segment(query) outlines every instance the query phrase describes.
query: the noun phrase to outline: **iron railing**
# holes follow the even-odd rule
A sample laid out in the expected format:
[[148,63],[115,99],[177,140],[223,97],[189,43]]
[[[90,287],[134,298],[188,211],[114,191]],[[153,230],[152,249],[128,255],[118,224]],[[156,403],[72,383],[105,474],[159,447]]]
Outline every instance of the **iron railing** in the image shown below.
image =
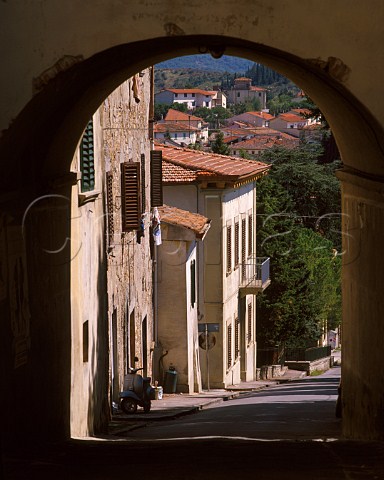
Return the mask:
[[240,286],[243,287],[260,287],[260,288],[268,282],[270,278],[270,257],[257,257],[253,256],[248,259],[246,263],[240,265],[240,275],[241,273]]

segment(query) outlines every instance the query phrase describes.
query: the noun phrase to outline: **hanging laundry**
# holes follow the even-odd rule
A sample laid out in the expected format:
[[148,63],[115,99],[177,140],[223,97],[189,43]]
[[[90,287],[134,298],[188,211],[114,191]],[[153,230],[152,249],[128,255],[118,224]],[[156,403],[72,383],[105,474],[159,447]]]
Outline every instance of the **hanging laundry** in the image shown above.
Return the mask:
[[155,245],[161,245],[162,241],[161,237],[160,216],[157,207],[154,207],[153,211],[152,220],[152,229],[153,237]]

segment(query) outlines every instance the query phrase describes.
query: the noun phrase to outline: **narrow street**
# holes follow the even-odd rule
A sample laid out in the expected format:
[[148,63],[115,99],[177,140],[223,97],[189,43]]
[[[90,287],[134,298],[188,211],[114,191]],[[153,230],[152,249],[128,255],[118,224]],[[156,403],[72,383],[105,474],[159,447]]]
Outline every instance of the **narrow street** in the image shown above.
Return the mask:
[[5,479],[89,479],[111,479],[136,476],[145,479],[220,479],[248,477],[262,479],[384,479],[384,444],[346,441],[340,438],[341,421],[335,417],[335,404],[341,367],[336,367],[321,375],[266,389],[262,391],[244,393],[239,398],[215,405],[195,414],[185,416],[175,420],[148,423],[118,436],[105,439],[71,441],[64,445],[30,446],[29,450],[7,458],[4,468]]

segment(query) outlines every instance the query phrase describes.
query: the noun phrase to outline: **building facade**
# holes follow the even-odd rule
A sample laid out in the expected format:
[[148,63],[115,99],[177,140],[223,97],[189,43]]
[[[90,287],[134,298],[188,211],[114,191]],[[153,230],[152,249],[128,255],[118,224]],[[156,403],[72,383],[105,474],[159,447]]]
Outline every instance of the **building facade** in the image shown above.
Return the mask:
[[254,100],[258,100],[260,103],[260,109],[262,110],[266,108],[266,89],[256,86],[252,86],[252,79],[244,77],[235,78],[233,87],[229,90],[226,91],[227,99],[229,104],[235,104],[251,102]]
[[[204,329],[205,324],[216,330],[208,338],[212,348],[209,349],[209,372],[206,368],[206,348],[200,348],[202,380],[204,388],[226,388],[243,380],[248,381],[256,379],[256,340],[255,331],[256,319],[255,296],[256,290],[246,289],[247,267],[255,264],[256,180],[267,173],[269,166],[260,162],[157,145],[156,149],[162,152],[163,160],[163,183],[165,203],[198,213],[211,219],[210,231],[198,251],[198,266],[199,288],[197,304],[199,325]],[[206,339],[201,339],[202,346]]]

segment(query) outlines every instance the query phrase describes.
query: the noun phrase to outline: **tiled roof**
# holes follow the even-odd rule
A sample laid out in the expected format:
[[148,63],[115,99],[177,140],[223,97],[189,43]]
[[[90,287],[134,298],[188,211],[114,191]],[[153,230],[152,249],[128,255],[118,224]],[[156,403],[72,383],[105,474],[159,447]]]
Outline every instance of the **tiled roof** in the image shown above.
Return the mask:
[[158,207],[160,217],[160,221],[166,223],[183,227],[193,231],[198,238],[203,238],[206,233],[209,229],[211,220],[204,216],[196,213],[194,213],[171,206],[165,205]]
[[283,113],[276,117],[286,122],[296,123],[300,123],[305,122],[308,120],[300,116],[293,114],[285,113]]
[[299,144],[299,139],[288,135],[284,137],[280,136],[257,136],[247,140],[238,143],[230,147],[236,150],[241,149],[248,149],[263,150],[275,147],[276,146],[282,146],[288,148],[296,148]]
[[250,86],[250,90],[255,91],[266,91],[266,89],[261,87],[254,86]]
[[266,112],[258,111],[249,111],[251,112],[246,112],[246,113],[266,120],[270,120],[274,118],[274,116]]
[[210,181],[217,181],[226,182],[234,184],[239,182],[251,180],[263,175],[269,170],[270,166],[261,162],[234,157],[203,152],[195,150],[172,147],[156,144],[156,150],[161,150],[163,154],[163,167],[164,165],[163,175],[164,182],[172,182],[181,183],[181,180],[175,175],[174,179],[169,173],[180,173],[180,170],[172,172],[168,171],[168,175],[164,176],[164,171],[167,167],[165,162],[168,162],[188,170],[190,176],[194,174],[191,172],[195,170],[196,180],[206,180],[208,175]]
[[167,122],[165,123],[155,123],[154,126],[154,132],[157,133],[176,132],[201,131],[198,128],[184,124]]
[[163,159],[162,166],[162,177],[163,183],[173,183],[184,184],[193,183],[197,180],[200,170],[193,169],[189,169],[172,163],[168,161]]
[[[232,136],[243,137],[251,135],[254,136],[266,136],[264,135],[271,136],[280,136],[288,138],[292,138],[292,136],[290,135],[268,127],[257,127],[253,126],[245,128],[238,128],[237,126],[233,128],[231,127],[225,127],[220,129],[226,134]],[[227,137],[224,137],[225,141]]]
[[306,108],[296,108],[291,110],[291,112],[295,112],[293,113],[299,115],[303,116],[306,115],[311,115],[312,111]]
[[184,93],[192,93],[212,96],[217,94],[216,93],[218,92],[214,91],[208,91],[196,88],[191,88],[193,89],[165,89],[168,91],[179,94]]
[[202,118],[192,115],[173,109],[169,109],[167,114],[165,118],[166,121],[194,121],[205,122]]

